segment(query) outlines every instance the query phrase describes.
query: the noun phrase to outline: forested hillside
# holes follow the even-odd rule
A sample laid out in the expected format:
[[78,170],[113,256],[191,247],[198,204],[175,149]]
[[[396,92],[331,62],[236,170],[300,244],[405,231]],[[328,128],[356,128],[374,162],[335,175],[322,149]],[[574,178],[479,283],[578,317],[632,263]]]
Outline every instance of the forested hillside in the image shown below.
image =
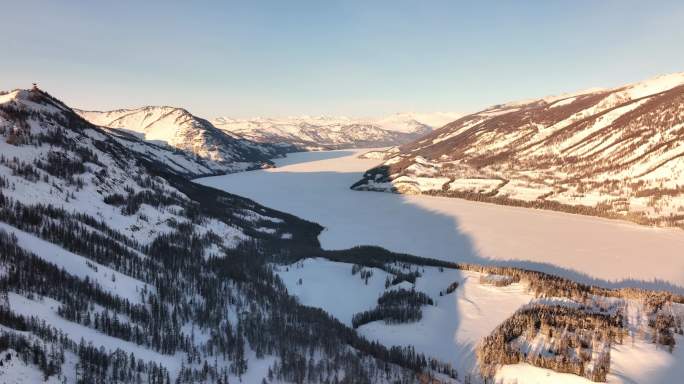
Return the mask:
[[186,178],[209,169],[201,160],[145,143],[134,137],[115,134],[86,122],[66,105],[37,88],[0,94],[0,286],[3,290],[0,311],[0,348],[7,371],[0,366],[0,376],[16,381],[32,372],[51,382],[88,383],[173,383],[284,382],[308,383],[365,382],[412,382],[434,374],[446,381],[454,381],[437,370],[456,376],[450,369],[409,348],[390,348],[368,341],[321,310],[299,305],[272,270],[272,264],[320,249],[317,240],[320,226],[261,206],[249,200],[195,184]]

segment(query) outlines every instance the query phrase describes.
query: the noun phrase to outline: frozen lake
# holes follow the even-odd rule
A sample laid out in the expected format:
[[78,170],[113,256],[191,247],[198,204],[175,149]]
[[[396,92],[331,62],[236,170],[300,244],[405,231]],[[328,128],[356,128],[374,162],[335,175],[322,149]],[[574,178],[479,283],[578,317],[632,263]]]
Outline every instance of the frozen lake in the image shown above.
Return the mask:
[[368,150],[344,150],[338,151],[296,153],[276,161],[277,168],[200,179],[196,182],[250,198],[260,203],[319,223],[326,228],[319,239],[325,249],[348,248],[357,245],[378,245],[394,251],[453,261],[519,266],[562,275],[580,281],[609,286],[638,286],[670,289],[684,294],[684,241],[684,230],[649,228],[625,222],[556,212],[503,206],[439,197],[399,195],[387,193],[353,191],[349,189],[365,170],[377,164],[378,160],[357,159],[357,155]]

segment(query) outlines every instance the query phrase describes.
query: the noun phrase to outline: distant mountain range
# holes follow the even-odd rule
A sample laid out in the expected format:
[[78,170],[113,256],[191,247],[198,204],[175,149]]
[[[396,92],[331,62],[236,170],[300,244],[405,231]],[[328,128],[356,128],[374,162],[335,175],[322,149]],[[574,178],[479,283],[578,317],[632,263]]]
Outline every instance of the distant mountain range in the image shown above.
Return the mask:
[[417,140],[382,154],[374,153],[368,156],[385,156],[384,164],[368,171],[360,181],[353,185],[354,189],[441,195],[516,205],[631,219],[644,224],[684,225],[684,73],[675,73],[612,89],[598,89],[557,96],[498,105],[464,116]]
[[427,113],[423,114],[401,113],[382,118],[372,119],[321,116],[315,117],[304,116],[300,117],[236,119],[227,117],[221,117],[213,120],[214,124],[225,131],[261,143],[275,143],[285,145],[292,145],[302,150],[321,150],[368,147],[382,147],[400,145],[414,140],[455,119],[460,115],[456,113]]

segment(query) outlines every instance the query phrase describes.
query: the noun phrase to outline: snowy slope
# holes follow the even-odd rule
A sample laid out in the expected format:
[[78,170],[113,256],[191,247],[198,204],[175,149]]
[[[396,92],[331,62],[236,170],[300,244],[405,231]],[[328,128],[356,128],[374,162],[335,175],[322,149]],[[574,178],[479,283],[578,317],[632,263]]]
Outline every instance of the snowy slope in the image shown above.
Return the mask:
[[620,217],[646,224],[684,225],[684,156],[684,73],[674,73],[613,89],[584,91],[572,94],[498,105],[461,118],[428,135],[401,147],[399,153],[391,153],[383,164],[367,173],[353,188],[361,190],[392,191],[402,193],[423,193],[613,217]]
[[460,114],[439,112],[418,114],[410,113],[400,113],[381,118],[371,119],[321,116],[315,117],[306,116],[300,117],[239,119],[227,117],[220,117],[213,120],[214,124],[227,132],[259,142],[290,144],[304,150],[313,150],[389,146],[403,144],[419,137],[457,118]]
[[149,106],[131,110],[117,110],[104,112],[76,110],[85,119],[96,125],[123,130],[150,142],[168,145],[207,161],[211,168],[219,172],[230,172],[263,167],[271,164],[269,159],[283,154],[289,148],[255,143],[226,133],[213,126],[210,122],[193,115],[183,108]]

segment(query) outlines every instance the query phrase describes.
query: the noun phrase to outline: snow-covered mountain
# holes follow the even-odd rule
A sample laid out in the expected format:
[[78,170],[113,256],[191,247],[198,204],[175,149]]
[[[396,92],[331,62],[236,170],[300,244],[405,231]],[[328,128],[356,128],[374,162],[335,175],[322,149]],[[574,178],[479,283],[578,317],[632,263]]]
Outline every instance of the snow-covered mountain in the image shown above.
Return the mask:
[[129,134],[92,125],[58,100],[37,88],[0,93],[0,353],[0,382],[25,383],[179,383],[278,382],[289,383],[358,382],[367,383],[420,382],[422,377],[435,376],[443,383],[455,383],[455,374],[448,366],[405,347],[388,348],[368,340],[321,310],[302,306],[289,292],[273,270],[272,263],[290,263],[305,255],[324,254],[317,240],[321,226],[262,206],[250,200],[190,182],[188,178],[213,172],[204,159],[143,141]]
[[99,111],[88,111],[76,110],[82,117],[96,125],[117,129],[124,130],[145,140],[162,145],[165,144],[201,158],[216,172],[232,172],[268,166],[271,158],[278,157],[292,149],[285,146],[281,146],[256,143],[230,134],[216,128],[209,122],[193,115],[185,109],[165,106],[149,106],[136,109],[126,109],[103,112]]
[[418,140],[387,153],[384,164],[367,172],[362,180],[354,185],[354,189],[434,194],[525,206],[625,218],[648,224],[684,225],[684,73],[675,73],[612,89],[597,89],[558,96],[499,105],[462,117]]
[[422,136],[459,116],[455,113],[425,113],[421,114],[401,113],[377,119],[320,116],[314,117],[306,116],[300,117],[240,119],[225,117],[220,117],[213,120],[214,125],[225,131],[257,142],[287,145],[292,145],[304,150],[317,150],[393,146],[403,144]]

